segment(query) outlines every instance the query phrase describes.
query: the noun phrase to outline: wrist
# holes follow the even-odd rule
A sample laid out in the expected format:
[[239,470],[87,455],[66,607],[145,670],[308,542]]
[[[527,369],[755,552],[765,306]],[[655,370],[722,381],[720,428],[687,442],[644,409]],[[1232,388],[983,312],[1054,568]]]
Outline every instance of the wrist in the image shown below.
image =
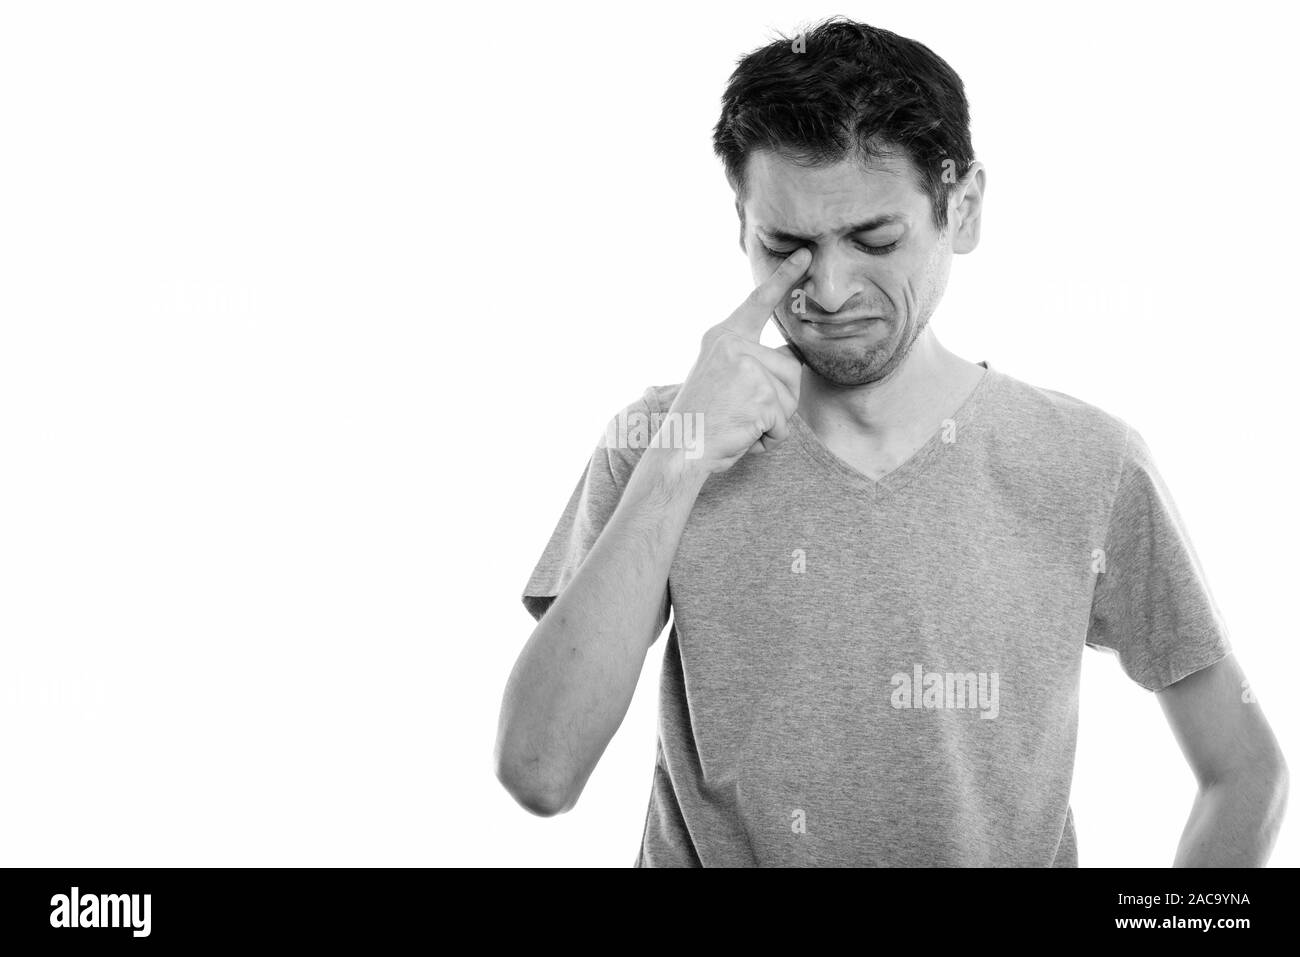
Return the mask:
[[632,477],[632,483],[638,483],[641,490],[661,504],[683,499],[693,502],[709,475],[702,458],[691,457],[686,450],[675,448],[649,448],[644,451]]

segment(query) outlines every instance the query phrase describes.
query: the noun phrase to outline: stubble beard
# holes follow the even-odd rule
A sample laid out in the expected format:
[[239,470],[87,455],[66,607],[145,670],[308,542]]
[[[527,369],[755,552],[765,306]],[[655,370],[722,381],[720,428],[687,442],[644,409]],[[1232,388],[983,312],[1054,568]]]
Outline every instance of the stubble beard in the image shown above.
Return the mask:
[[861,347],[836,347],[832,345],[825,350],[801,349],[787,331],[787,324],[799,322],[779,313],[775,316],[777,327],[796,358],[829,384],[845,388],[864,386],[886,379],[901,365],[930,320],[928,310],[911,332],[907,339],[895,348],[886,340],[865,349]]

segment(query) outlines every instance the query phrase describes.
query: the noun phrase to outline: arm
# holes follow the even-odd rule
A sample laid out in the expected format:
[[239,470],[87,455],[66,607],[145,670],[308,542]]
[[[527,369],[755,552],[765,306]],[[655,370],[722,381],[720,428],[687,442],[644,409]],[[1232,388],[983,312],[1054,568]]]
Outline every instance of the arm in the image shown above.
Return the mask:
[[1288,789],[1288,770],[1277,742],[1234,657],[1230,655],[1215,664],[1190,675],[1157,693],[1162,709],[1197,780],[1198,792],[1174,860],[1174,867],[1259,867],[1267,863],[1284,814]]
[[788,418],[796,411],[802,367],[787,347],[771,350],[759,344],[761,330],[790,287],[805,274],[812,257],[804,249],[794,253],[751,293],[731,316],[705,333],[698,359],[677,394],[669,413],[704,416],[700,453],[689,458],[683,449],[650,447],[643,452],[608,522],[571,580],[541,618],[512,670],[501,707],[495,753],[497,777],[522,806],[545,817],[571,809],[626,713],[655,632],[671,566],[689,514],[708,475],[724,471],[748,453],[760,454],[788,437]]
[[507,684],[500,715],[496,748],[496,774],[503,785],[526,809],[547,817],[570,809],[627,712],[647,651],[659,635],[655,629],[670,569],[683,529],[705,476],[690,470],[678,449],[646,449],[613,515],[574,577],[541,618],[516,663]]

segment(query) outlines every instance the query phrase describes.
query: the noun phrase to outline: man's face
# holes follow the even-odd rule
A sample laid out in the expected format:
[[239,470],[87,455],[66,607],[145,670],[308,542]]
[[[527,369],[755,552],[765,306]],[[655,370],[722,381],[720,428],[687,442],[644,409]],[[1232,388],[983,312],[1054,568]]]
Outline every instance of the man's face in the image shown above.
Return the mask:
[[900,364],[932,315],[945,289],[953,249],[950,240],[952,225],[941,234],[933,224],[929,197],[916,186],[909,160],[897,154],[873,162],[869,169],[853,158],[822,168],[803,167],[766,150],[749,157],[742,238],[757,283],[767,278],[787,255],[804,245],[814,254],[806,277],[774,313],[784,338],[813,370],[828,381],[845,386],[863,385],[885,378]]

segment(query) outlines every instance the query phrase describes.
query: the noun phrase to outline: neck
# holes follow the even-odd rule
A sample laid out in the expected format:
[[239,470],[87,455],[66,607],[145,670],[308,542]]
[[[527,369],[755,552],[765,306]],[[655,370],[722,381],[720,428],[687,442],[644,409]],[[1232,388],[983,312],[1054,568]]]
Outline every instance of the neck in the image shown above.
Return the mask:
[[929,326],[917,338],[905,359],[884,379],[861,386],[841,387],[827,381],[804,367],[798,410],[805,422],[830,445],[837,439],[851,440],[861,449],[884,451],[897,446],[908,446],[916,435],[931,432],[960,405],[986,370],[948,351],[939,342]]

